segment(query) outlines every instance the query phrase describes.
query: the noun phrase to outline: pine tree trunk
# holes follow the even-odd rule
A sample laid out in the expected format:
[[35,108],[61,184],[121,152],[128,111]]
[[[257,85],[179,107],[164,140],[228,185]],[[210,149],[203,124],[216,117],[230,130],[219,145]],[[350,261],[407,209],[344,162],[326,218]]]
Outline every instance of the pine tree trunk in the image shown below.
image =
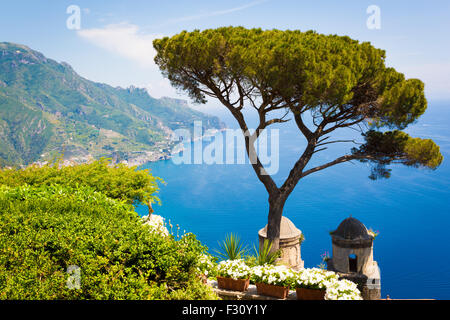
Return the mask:
[[283,210],[286,199],[278,196],[276,199],[272,199],[269,196],[269,211],[268,218],[267,237],[272,244],[271,252],[279,249],[280,231],[280,227],[282,215]]
[[154,211],[153,209],[150,201],[148,201],[148,220],[150,221],[152,214]]

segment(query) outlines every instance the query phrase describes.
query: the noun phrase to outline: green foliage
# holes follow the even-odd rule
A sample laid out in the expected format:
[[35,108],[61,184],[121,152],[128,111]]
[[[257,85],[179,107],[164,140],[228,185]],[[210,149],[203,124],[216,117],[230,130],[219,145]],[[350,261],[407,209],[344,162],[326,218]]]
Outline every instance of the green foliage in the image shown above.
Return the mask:
[[404,151],[407,156],[407,160],[405,162],[406,165],[414,166],[416,167],[423,166],[427,167],[431,169],[435,169],[441,164],[443,160],[443,156],[440,152],[440,148],[430,139],[426,139],[414,138],[409,137],[407,142],[404,147]]
[[[153,45],[157,51],[155,61],[174,86],[186,91],[198,102],[205,102],[204,88],[211,89],[211,85],[222,83],[239,82],[242,90],[254,83],[256,88],[252,93],[266,99],[273,97],[287,101],[302,100],[297,104],[296,111],[316,110],[324,105],[331,106],[367,105],[354,113],[363,114],[381,120],[384,124],[402,127],[410,123],[423,113],[426,108],[426,101],[423,94],[423,83],[417,79],[405,80],[403,75],[390,68],[385,68],[385,51],[375,48],[367,42],[361,43],[346,36],[328,35],[319,34],[313,31],[303,32],[296,30],[291,31],[251,29],[240,27],[225,27],[191,32],[184,31],[174,36],[155,40]],[[329,116],[336,110],[331,110]]]
[[254,249],[256,260],[255,258],[256,265],[274,265],[276,261],[276,259],[280,257],[281,255],[281,251],[280,249],[276,250],[272,250],[272,244],[269,239],[264,239],[263,246],[264,247],[257,249],[254,245]]
[[440,152],[440,148],[430,139],[413,138],[401,131],[396,130],[392,131],[381,132],[373,130],[370,130],[364,135],[366,142],[358,148],[354,148],[352,151],[354,155],[365,157],[359,160],[364,162],[368,161],[373,164],[370,178],[374,179],[382,177],[387,178],[390,176],[390,170],[385,167],[393,162],[415,167],[423,166],[434,170],[442,163],[443,157]]
[[302,245],[302,244],[305,240],[305,237],[303,233],[301,233],[299,240],[299,244]]
[[379,124],[385,125],[392,127],[405,128],[407,124],[414,122],[417,118],[425,112],[427,106],[427,102],[424,93],[424,83],[417,79],[408,79],[394,84],[390,89],[386,91],[380,99],[381,103]]
[[129,167],[123,164],[111,165],[108,159],[103,158],[89,163],[72,166],[60,167],[59,161],[41,167],[35,166],[30,166],[24,169],[0,169],[0,185],[5,185],[13,187],[26,184],[31,186],[52,185],[63,185],[72,187],[87,186],[101,192],[110,198],[119,200],[131,204],[136,201],[146,203],[159,201],[155,194],[159,191],[158,182],[162,182],[162,179],[152,176],[148,169],[142,170],[137,170],[137,167]]
[[175,300],[218,300],[218,297],[210,286],[202,284],[198,281],[191,280],[186,286],[185,288],[181,289],[174,290],[168,293],[162,298],[166,299]]
[[[166,237],[151,231],[148,226],[144,225],[130,204],[109,198],[89,187],[49,186],[25,186],[15,187],[2,186],[0,190],[0,299],[7,299],[199,299],[214,298],[210,290],[202,285],[198,277],[197,266],[198,257],[206,250],[192,234],[185,235],[178,240],[171,236]],[[69,276],[66,271],[70,265],[78,266],[81,271],[80,289],[69,289],[66,285]]]
[[219,241],[220,250],[215,250],[219,255],[226,260],[232,260],[243,259],[246,255],[248,251],[247,247],[243,243],[240,238],[240,237],[232,233],[226,235],[225,240],[223,240],[221,244]]

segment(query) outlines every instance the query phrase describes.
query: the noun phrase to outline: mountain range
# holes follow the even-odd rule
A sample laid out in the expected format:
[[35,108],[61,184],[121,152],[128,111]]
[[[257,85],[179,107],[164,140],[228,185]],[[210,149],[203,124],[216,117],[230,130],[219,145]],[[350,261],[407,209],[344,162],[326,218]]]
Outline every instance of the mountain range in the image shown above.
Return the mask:
[[193,121],[202,121],[204,129],[222,129],[225,125],[217,118],[191,109],[185,100],[167,98],[155,99],[148,94],[147,90],[132,86],[128,88],[114,87],[88,80],[78,75],[68,63],[59,63],[46,57],[41,53],[19,44],[0,42],[0,165],[25,165],[47,161],[63,154],[65,159],[77,162],[82,162],[92,158],[111,157],[116,161],[125,161],[131,164],[137,164],[169,157],[175,143],[171,139],[173,130],[180,128],[192,129]]

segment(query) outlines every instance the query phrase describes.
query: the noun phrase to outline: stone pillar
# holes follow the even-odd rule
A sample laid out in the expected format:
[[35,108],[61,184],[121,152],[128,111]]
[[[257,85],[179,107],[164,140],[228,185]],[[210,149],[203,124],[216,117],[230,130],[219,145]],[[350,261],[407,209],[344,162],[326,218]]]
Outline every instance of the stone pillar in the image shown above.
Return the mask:
[[[304,268],[304,262],[301,258],[301,246],[302,232],[298,229],[295,226],[288,218],[282,217],[281,221],[280,232],[280,240],[279,244],[281,252],[281,256],[278,260],[278,262],[294,269],[299,270]],[[267,225],[262,229],[258,231],[259,238],[259,246],[261,250],[265,239],[267,239]]]

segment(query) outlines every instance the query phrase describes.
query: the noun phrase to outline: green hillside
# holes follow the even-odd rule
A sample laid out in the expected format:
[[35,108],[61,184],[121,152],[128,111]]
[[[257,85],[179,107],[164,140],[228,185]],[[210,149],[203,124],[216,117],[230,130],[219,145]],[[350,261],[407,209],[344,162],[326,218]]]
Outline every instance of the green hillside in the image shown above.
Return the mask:
[[11,43],[0,43],[0,165],[25,165],[33,162],[48,160],[63,152],[66,159],[84,161],[90,157],[98,158],[102,156],[112,157],[118,160],[130,160],[137,158],[156,159],[167,154],[160,150],[170,150],[171,145],[170,138],[171,131],[178,128],[192,128],[193,121],[201,120],[205,128],[221,129],[223,125],[217,117],[212,117],[191,109],[184,100],[166,98],[158,99],[152,98],[145,89],[131,87],[126,89],[93,82],[81,77],[66,63],[59,63],[25,46]]

